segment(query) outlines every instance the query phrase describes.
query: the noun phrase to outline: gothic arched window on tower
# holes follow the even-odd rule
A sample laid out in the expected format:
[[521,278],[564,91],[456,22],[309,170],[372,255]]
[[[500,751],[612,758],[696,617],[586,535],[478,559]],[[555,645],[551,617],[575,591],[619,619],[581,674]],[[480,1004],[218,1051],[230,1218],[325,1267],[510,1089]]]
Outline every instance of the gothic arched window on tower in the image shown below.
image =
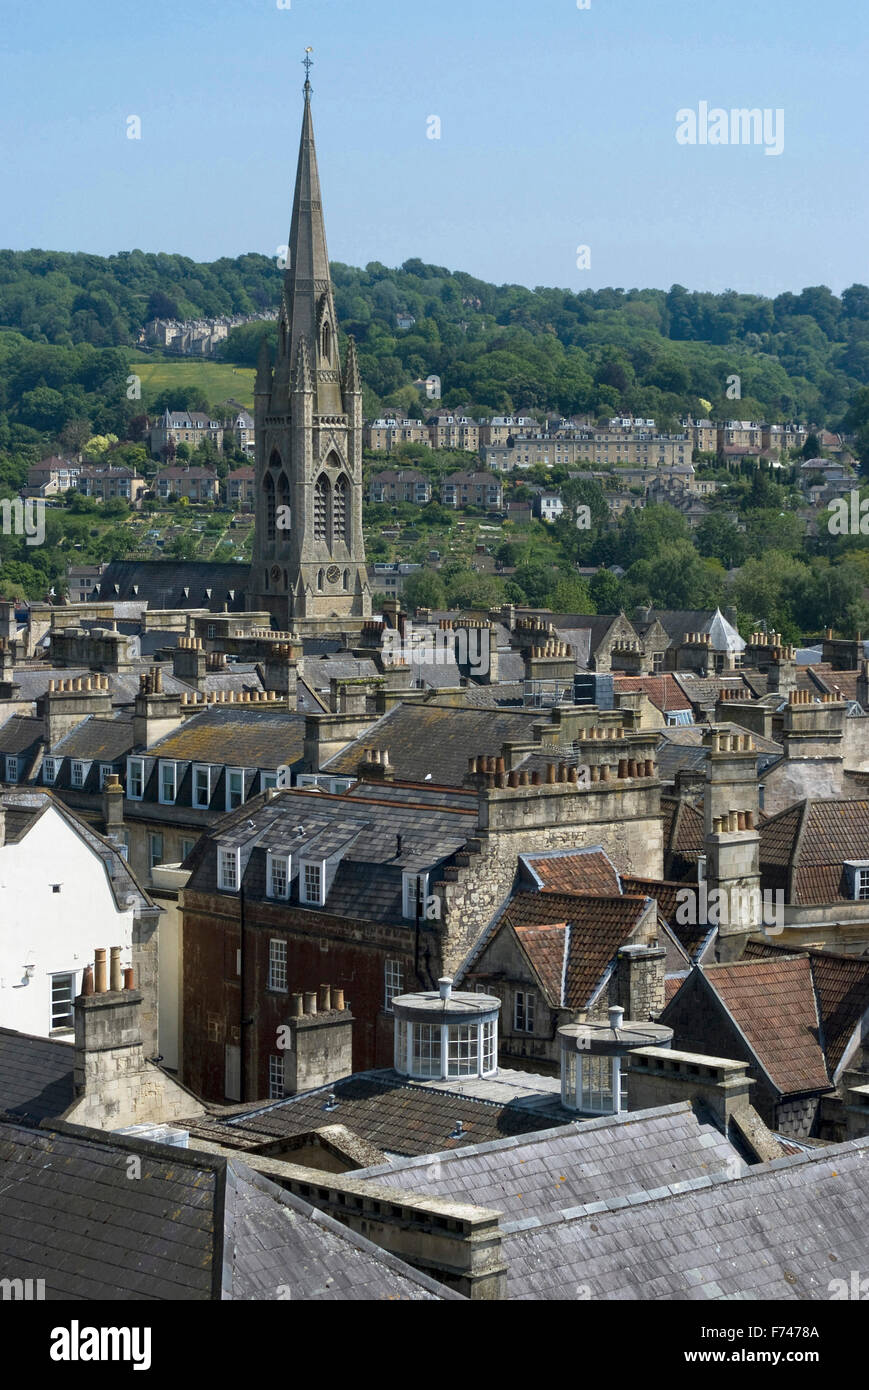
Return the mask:
[[315,540],[327,541],[329,536],[330,504],[330,484],[325,475],[321,474],[315,485],[314,494],[313,517],[313,532]]
[[341,474],[336,481],[334,490],[333,513],[333,541],[340,541],[349,547],[349,528],[350,510],[349,483],[346,475]]
[[350,582],[350,571],[346,568],[343,573],[343,588],[346,592],[349,590]]
[[323,358],[327,363],[331,361],[331,327],[327,320],[323,325],[321,339],[321,354]]
[[278,478],[276,499],[278,508],[277,519],[277,527],[282,533],[281,538],[285,540],[290,529],[290,489],[287,475],[282,471]]
[[271,473],[267,471],[264,481],[264,487],[266,502],[266,533],[268,541],[274,541],[276,532],[276,503],[274,479]]

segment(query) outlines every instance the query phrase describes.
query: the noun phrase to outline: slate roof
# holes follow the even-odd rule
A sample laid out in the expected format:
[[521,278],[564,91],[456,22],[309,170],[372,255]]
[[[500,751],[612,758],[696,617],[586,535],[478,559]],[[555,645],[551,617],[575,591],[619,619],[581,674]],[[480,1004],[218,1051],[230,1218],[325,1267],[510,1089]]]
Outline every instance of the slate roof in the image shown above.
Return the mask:
[[343,679],[380,678],[380,673],[374,661],[369,658],[357,658],[346,651],[322,656],[308,655],[304,656],[304,674],[307,685],[318,690],[329,690],[331,678]]
[[845,860],[866,859],[869,842],[869,800],[861,799],[806,800],[764,820],[760,830],[760,862],[763,887],[784,889],[787,901],[798,906],[823,904],[851,900],[844,865]]
[[677,645],[684,641],[689,632],[709,633],[712,639],[711,645],[714,650],[731,650],[739,652],[744,650],[746,644],[734,627],[725,619],[719,610],[667,610],[651,609],[649,616],[650,621],[658,620],[669,636],[672,645]]
[[22,715],[13,715],[0,728],[0,753],[24,757],[27,763],[33,758],[42,739],[44,730],[43,721],[38,718]]
[[363,735],[325,763],[322,769],[334,773],[354,774],[366,748],[387,749],[396,779],[422,782],[430,772],[439,783],[461,786],[468,772],[469,758],[480,755],[500,755],[504,742],[533,742],[533,725],[541,721],[541,710],[474,709],[431,702],[424,704],[399,704],[370,727]]
[[[528,1135],[442,1152],[355,1172],[353,1178],[368,1179],[380,1186],[425,1192],[429,1196],[477,1204],[503,1213],[507,1222],[534,1216],[542,1218],[578,1204],[609,1199],[712,1173],[738,1176],[747,1168],[731,1143],[713,1125],[697,1116],[688,1102],[594,1120],[574,1122]],[[509,1263],[508,1296],[513,1296],[511,1249],[509,1240],[505,1252]]]
[[560,938],[553,932],[522,932],[521,928],[543,928],[566,923],[566,959],[558,973],[559,990],[548,998],[549,1007],[585,1008],[593,999],[616,952],[631,936],[649,909],[649,899],[638,896],[600,896],[545,892],[520,892],[511,899],[501,919],[499,930],[512,927],[543,985],[555,978],[555,954],[559,938],[565,950],[564,927]]
[[[453,1294],[234,1159],[68,1125],[42,1130],[0,1121],[0,1269],[22,1279],[45,1279],[45,1299],[136,1301],[146,1300],[285,1299],[296,1301],[455,1298]],[[128,1160],[133,1154],[140,1159],[140,1173],[130,1182]]]
[[[415,1084],[395,1072],[383,1071],[359,1073],[314,1090],[224,1119],[214,1117],[183,1122],[190,1132],[216,1143],[251,1150],[281,1139],[309,1133],[326,1124],[341,1123],[355,1135],[387,1153],[411,1156],[483,1142],[510,1135],[528,1133],[552,1123],[550,1118],[525,1104],[493,1102]],[[336,1095],[338,1106],[326,1111],[330,1091]],[[457,1121],[462,1120],[462,1135],[451,1140]]]
[[36,1123],[62,1114],[73,1102],[73,1047],[67,1042],[25,1034],[0,1027],[0,1112]]
[[413,1301],[462,1300],[462,1296],[415,1270],[293,1194],[287,1192],[234,1159],[227,1166],[233,1186],[233,1229],[232,1298],[244,1300],[341,1301]]
[[[267,852],[292,854],[297,867],[303,857],[323,861],[334,856],[337,865],[322,911],[359,920],[403,922],[402,873],[435,869],[456,854],[475,833],[477,821],[476,801],[467,797],[467,807],[443,805],[443,791],[430,802],[412,788],[400,801],[392,795],[379,799],[376,788],[369,786],[367,796],[332,795],[315,791],[285,790],[258,806],[246,804],[221,821],[213,833],[201,842],[189,887],[214,892],[218,848],[241,847],[243,885],[248,896],[266,899]],[[304,912],[306,905],[299,900],[299,873],[294,874],[288,905]]]
[[292,764],[303,755],[305,716],[284,710],[234,704],[209,707],[202,712],[185,720],[182,726],[148,748],[149,755],[161,758],[248,767],[275,768],[283,764]]
[[567,1210],[555,1218],[528,1218],[524,1229],[518,1222],[507,1228],[508,1287],[511,1298],[545,1300],[707,1300],[737,1299],[829,1301],[832,1279],[841,1278],[847,1289],[851,1270],[864,1268],[869,1232],[869,1140],[863,1139],[755,1166],[744,1176],[730,1181],[708,1175]]
[[249,565],[238,563],[115,560],[110,562],[100,581],[100,597],[105,599],[146,600],[150,609],[181,608],[202,608],[221,612],[226,601],[231,611],[244,610],[244,592],[249,576]]
[[14,1269],[17,1277],[46,1279],[46,1299],[210,1299],[219,1287],[220,1269],[214,1263],[219,1172],[209,1156],[198,1154],[183,1158],[179,1149],[137,1144],[133,1150],[141,1156],[141,1175],[130,1182],[126,1160],[131,1147],[89,1130],[70,1133],[29,1129],[4,1123],[0,1125],[0,1247],[4,1271]]
[[127,716],[114,719],[102,718],[98,716],[86,716],[81,723],[64,736],[51,750],[51,755],[57,757],[69,757],[79,759],[100,759],[106,762],[115,762],[124,757],[134,746],[132,717]]

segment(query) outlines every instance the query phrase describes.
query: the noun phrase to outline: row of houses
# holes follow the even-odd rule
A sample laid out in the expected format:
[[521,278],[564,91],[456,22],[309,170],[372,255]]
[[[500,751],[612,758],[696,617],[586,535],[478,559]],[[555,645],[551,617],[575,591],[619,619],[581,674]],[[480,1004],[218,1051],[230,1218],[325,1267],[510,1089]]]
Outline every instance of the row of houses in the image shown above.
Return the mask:
[[160,500],[185,497],[192,502],[218,502],[223,498],[228,505],[239,508],[252,506],[254,497],[255,472],[252,465],[230,471],[222,483],[214,469],[187,465],[172,465],[161,468],[153,479],[146,479],[128,467],[104,466],[51,457],[30,468],[22,496],[47,498],[59,496],[71,490],[99,501],[107,501],[119,498],[134,505],[151,489]]

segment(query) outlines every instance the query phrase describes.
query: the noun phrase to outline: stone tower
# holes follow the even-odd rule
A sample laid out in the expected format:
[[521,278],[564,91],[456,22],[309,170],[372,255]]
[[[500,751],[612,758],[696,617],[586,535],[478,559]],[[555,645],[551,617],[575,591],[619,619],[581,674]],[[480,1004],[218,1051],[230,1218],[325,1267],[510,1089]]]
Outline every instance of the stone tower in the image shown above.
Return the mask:
[[255,385],[256,532],[248,593],[248,609],[270,612],[278,629],[324,630],[371,616],[362,527],[362,393],[355,347],[351,339],[342,371],[338,345],[338,329],[331,283],[312,119],[310,82],[306,78],[301,139],[286,268],[279,312],[277,358],[273,369],[266,341],[261,346]]

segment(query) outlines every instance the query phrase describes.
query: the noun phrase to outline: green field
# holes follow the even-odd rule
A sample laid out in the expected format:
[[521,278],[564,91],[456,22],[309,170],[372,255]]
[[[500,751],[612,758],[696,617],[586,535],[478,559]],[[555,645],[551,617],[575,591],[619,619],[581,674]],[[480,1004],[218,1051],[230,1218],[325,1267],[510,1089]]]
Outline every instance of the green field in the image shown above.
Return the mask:
[[184,359],[176,361],[154,361],[145,353],[136,353],[131,356],[130,370],[141,377],[143,401],[146,407],[149,400],[162,390],[175,386],[195,386],[201,388],[212,405],[230,398],[235,399],[247,408],[252,410],[255,373],[253,368],[234,367],[230,364]]

